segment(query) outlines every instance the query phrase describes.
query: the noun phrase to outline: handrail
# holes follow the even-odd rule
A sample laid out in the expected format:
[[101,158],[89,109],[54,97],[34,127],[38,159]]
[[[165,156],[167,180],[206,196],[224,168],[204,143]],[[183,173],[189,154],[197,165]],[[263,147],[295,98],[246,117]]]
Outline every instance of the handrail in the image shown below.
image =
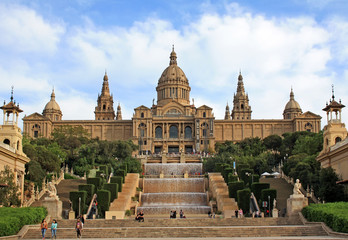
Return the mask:
[[97,194],[94,194],[91,201],[89,205],[89,207],[85,216],[87,216],[87,218],[90,214],[90,212],[93,206],[93,204],[97,197]]
[[111,177],[115,176],[114,175],[112,171],[110,175],[109,174],[108,182],[106,183],[110,183],[111,179]]
[[251,198],[254,202],[255,207],[257,212],[261,213],[257,200],[255,196],[254,197],[254,193],[251,193]]

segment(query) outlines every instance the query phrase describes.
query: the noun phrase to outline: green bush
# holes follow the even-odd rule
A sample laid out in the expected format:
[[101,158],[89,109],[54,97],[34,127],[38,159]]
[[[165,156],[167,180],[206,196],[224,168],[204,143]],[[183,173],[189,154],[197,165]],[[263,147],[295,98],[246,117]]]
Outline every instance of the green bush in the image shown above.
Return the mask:
[[72,176],[72,175],[68,173],[64,173],[64,179],[80,179],[78,177]]
[[251,183],[259,182],[260,176],[257,174],[253,174],[252,176],[252,180],[253,182]]
[[254,195],[258,202],[260,202],[261,197],[261,193],[263,189],[268,189],[270,188],[270,184],[268,183],[260,183],[254,182],[251,186],[251,190],[254,194]]
[[245,188],[247,189],[239,190],[237,191],[238,207],[242,209],[243,211],[243,213],[247,214],[249,213],[250,205],[250,200],[251,192],[249,188]]
[[126,172],[122,169],[118,169],[117,171],[116,169],[115,176],[119,176],[123,177],[123,183],[125,183]]
[[[251,183],[251,174],[255,173],[254,172],[253,169],[247,168],[243,168],[245,169],[241,169],[240,174],[241,172],[240,177],[240,178],[244,181],[245,185],[249,184],[250,181]],[[250,174],[248,177],[247,173]]]
[[228,184],[230,182],[234,182],[238,181],[238,176],[234,175],[233,173],[229,173],[228,176]]
[[79,185],[78,188],[79,191],[85,191],[87,192],[86,203],[88,204],[90,203],[95,192],[95,186],[92,184],[82,184],[84,185]]
[[323,222],[333,230],[339,232],[348,233],[348,202],[334,202],[336,203],[315,204],[311,204],[307,207],[303,208],[302,213],[308,221],[317,222]]
[[105,175],[107,179],[109,175],[109,170],[107,165],[101,165],[100,164],[99,169],[101,172],[102,170]]
[[[276,189],[263,189],[261,192],[261,201],[268,201],[266,202],[270,201],[270,207],[267,205],[269,209],[273,210],[273,204],[274,198],[275,200],[277,196],[277,192]],[[269,201],[268,196],[270,196],[270,200]]]
[[233,169],[229,166],[225,168],[224,167],[222,174],[226,183],[227,183],[229,182],[228,177],[229,173],[233,173]]
[[119,168],[125,171],[125,173],[128,173],[128,167],[127,163],[125,163]]
[[98,177],[94,177],[96,178],[87,178],[87,184],[93,184],[95,187],[95,192],[100,189],[102,188],[102,183],[103,185],[102,179]]
[[15,235],[24,225],[35,224],[39,223],[45,218],[47,214],[47,210],[43,207],[30,207],[20,208],[0,207],[0,237],[5,236]]
[[81,198],[81,206],[80,204],[81,209],[80,210],[81,210],[80,214],[84,214],[86,211],[88,207],[86,204],[87,192],[85,191],[73,191],[69,193],[69,198],[72,203],[72,207],[75,212],[76,217],[79,214],[79,198]]
[[106,183],[108,184],[104,184],[103,189],[106,190],[110,191],[110,202],[115,201],[113,200],[118,198],[118,184],[116,183]]
[[109,210],[110,202],[110,191],[106,190],[99,190],[98,192],[97,190],[98,207],[98,211],[104,218],[105,214],[105,211],[107,211]]
[[107,175],[105,175],[104,171],[99,170],[97,171],[96,172],[96,177],[100,178],[105,182],[107,178]]
[[111,177],[110,183],[117,183],[118,185],[118,192],[122,192],[123,178],[124,177],[118,176],[113,176],[115,177]]
[[240,177],[241,175],[241,170],[244,169],[249,169],[250,168],[249,164],[241,164],[237,165],[237,172]]
[[237,201],[237,191],[240,190],[244,189],[244,182],[242,181],[237,181],[233,182],[229,182],[228,184],[229,196],[231,198],[235,198]]

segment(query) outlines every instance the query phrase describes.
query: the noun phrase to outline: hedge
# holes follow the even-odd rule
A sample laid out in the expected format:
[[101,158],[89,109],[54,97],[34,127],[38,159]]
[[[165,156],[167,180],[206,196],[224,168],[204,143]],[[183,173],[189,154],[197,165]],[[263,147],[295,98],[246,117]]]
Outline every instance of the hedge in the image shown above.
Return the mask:
[[124,177],[118,176],[113,176],[115,177],[111,177],[110,183],[117,183],[118,185],[118,192],[122,192],[123,178]]
[[75,212],[76,217],[79,214],[79,198],[81,198],[81,206],[80,204],[81,209],[80,210],[81,210],[80,214],[84,214],[85,212],[88,208],[86,200],[87,196],[87,192],[85,191],[73,191],[69,193],[69,198],[72,203],[72,207]]
[[228,177],[229,173],[233,173],[233,169],[229,166],[227,168],[226,166],[223,170],[222,174],[225,181],[227,183],[229,182]]
[[239,181],[238,180],[238,176],[234,175],[233,173],[229,173],[228,176],[228,183],[231,182]]
[[348,202],[334,202],[336,203],[315,204],[311,204],[302,209],[302,213],[308,221],[319,222],[323,222],[333,230],[339,232],[348,233]]
[[125,163],[119,168],[125,171],[125,173],[128,173],[128,167],[127,163]]
[[115,176],[119,176],[123,177],[123,183],[125,183],[125,179],[126,173],[123,169],[118,169],[117,171],[116,169]]
[[102,188],[102,183],[103,183],[101,178],[97,177],[93,178],[87,178],[87,184],[93,184],[95,187],[95,192],[100,189]]
[[237,165],[237,172],[240,177],[241,175],[241,170],[244,169],[249,169],[250,168],[249,164],[241,164]]
[[229,182],[228,184],[229,196],[230,198],[234,198],[237,199],[237,191],[240,190],[244,189],[244,182],[242,181],[237,181],[233,182]]
[[104,217],[105,215],[105,211],[107,211],[109,210],[110,202],[110,191],[106,190],[101,190],[97,191],[98,208],[98,212]]
[[245,188],[247,189],[239,190],[237,191],[238,207],[242,209],[244,214],[248,214],[250,209],[250,200],[251,192],[249,188]]
[[105,171],[97,170],[96,173],[96,177],[101,178],[103,180],[105,180],[107,177],[104,172]]
[[[245,185],[247,185],[250,181],[251,183],[251,174],[255,173],[254,172],[253,169],[247,168],[243,168],[245,169],[241,169],[240,173],[242,174],[239,175],[242,180],[244,181]],[[249,172],[250,176],[246,175],[247,172],[248,174]]]
[[0,207],[0,237],[14,235],[25,225],[35,224],[39,223],[47,216],[47,212],[46,208],[42,207],[30,207],[18,208],[4,207]]
[[277,196],[277,192],[276,189],[263,189],[261,192],[261,201],[267,201],[268,203],[269,199],[268,201],[268,196],[270,196],[270,208],[267,204],[268,207],[266,208],[272,210],[273,208],[273,204],[274,198],[275,200]]
[[78,188],[79,191],[85,191],[87,192],[86,203],[88,204],[90,203],[95,192],[95,185],[91,184],[82,184],[84,185],[79,185]]
[[270,188],[270,184],[268,183],[260,183],[254,182],[251,186],[251,190],[254,194],[254,195],[258,202],[260,202],[261,196],[261,191],[264,189],[268,189]]
[[103,189],[106,190],[110,191],[110,202],[114,201],[113,200],[118,198],[118,183],[106,183],[108,184],[104,184]]
[[107,165],[101,165],[100,164],[99,169],[101,172],[102,170],[105,175],[107,179],[109,175],[109,171],[107,170],[109,170]]

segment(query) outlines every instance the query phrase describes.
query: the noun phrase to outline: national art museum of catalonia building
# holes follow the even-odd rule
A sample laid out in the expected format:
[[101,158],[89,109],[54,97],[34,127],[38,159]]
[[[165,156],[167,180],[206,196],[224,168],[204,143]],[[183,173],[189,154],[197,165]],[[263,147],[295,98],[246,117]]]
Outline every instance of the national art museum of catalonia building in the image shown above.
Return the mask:
[[304,131],[317,132],[321,131],[321,117],[309,111],[303,113],[299,104],[295,100],[292,88],[290,94],[290,99],[286,105],[283,114],[283,119],[252,119],[251,114],[252,112],[248,96],[245,92],[242,74],[238,76],[237,90],[234,95],[232,112],[227,105],[224,119],[215,119],[212,108],[205,105],[196,107],[190,99],[190,89],[189,82],[184,72],[177,64],[177,56],[173,48],[170,54],[170,63],[160,76],[156,89],[157,93],[157,103],[153,102],[151,107],[142,105],[134,109],[133,117],[129,120],[123,120],[119,104],[115,115],[113,96],[110,92],[107,73],[103,78],[102,91],[98,97],[95,109],[95,120],[62,120],[62,112],[56,100],[54,90],[51,95],[51,99],[46,105],[42,113],[34,113],[23,118],[23,133],[31,137],[50,137],[53,129],[64,125],[75,126],[81,126],[89,132],[91,137],[103,140],[131,140],[139,146],[139,153],[158,153],[162,152],[171,153],[183,151],[188,153],[214,150],[215,143],[227,141],[238,141],[251,137],[264,138],[273,134],[281,135],[286,132]]

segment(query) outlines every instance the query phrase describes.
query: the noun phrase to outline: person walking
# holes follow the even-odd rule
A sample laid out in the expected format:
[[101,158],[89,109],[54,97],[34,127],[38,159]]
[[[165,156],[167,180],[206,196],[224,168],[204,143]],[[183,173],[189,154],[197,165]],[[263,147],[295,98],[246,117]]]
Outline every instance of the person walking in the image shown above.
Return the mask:
[[78,217],[75,228],[77,233],[77,238],[81,238],[82,236],[82,230],[83,226],[79,218]]
[[40,227],[42,235],[42,239],[45,239],[45,235],[48,227],[47,224],[46,220],[44,219],[43,219]]
[[57,221],[54,219],[51,226],[52,239],[55,238],[56,239],[57,224]]

